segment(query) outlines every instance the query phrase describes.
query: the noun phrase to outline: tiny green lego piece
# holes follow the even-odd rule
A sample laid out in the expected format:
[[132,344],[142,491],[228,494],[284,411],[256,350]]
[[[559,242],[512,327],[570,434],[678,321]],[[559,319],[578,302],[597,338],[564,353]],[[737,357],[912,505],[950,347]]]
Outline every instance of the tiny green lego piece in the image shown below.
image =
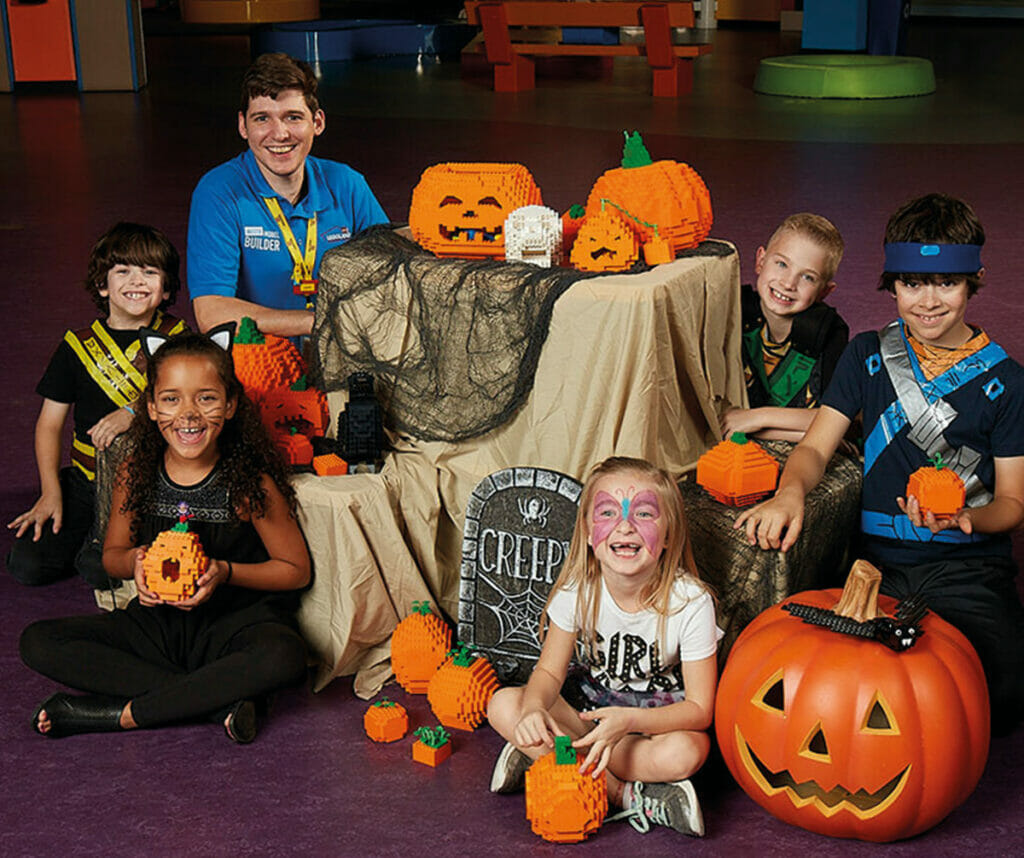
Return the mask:
[[373,704],[372,703],[373,707],[385,708],[394,707],[398,705],[385,696],[378,701]]
[[429,601],[423,600],[425,601],[416,601],[412,602],[412,613],[424,615],[429,615],[433,613],[431,609]]
[[174,525],[170,530],[177,532],[188,532],[189,528],[188,527],[187,521],[180,521]]
[[625,140],[621,164],[622,168],[635,168],[649,165],[653,163],[651,157],[642,140],[641,133],[635,130],[632,134],[624,132]]
[[470,667],[476,661],[477,657],[466,644],[459,644],[457,648],[450,649],[448,654],[453,660],[454,665],[462,667]]
[[572,205],[568,211],[569,218],[578,219],[584,216],[586,211],[585,207],[582,205],[577,203]]
[[736,432],[732,433],[729,440],[734,443],[742,445],[748,443],[748,437],[744,432]]
[[420,742],[429,747],[434,748],[440,748],[449,741],[450,735],[446,729],[442,726],[438,725],[437,727],[419,727],[414,732]]
[[556,763],[560,765],[577,763],[577,754],[576,749],[572,747],[572,738],[568,736],[555,736],[555,745]]
[[237,334],[234,339],[234,344],[264,344],[266,341],[264,336],[259,330],[255,321],[249,317],[243,317]]
[[300,392],[308,390],[309,388],[308,380],[306,374],[303,374],[294,382],[290,385],[290,389],[294,391]]
[[948,465],[945,463],[941,454],[937,452],[932,458],[931,461],[934,466],[937,470],[941,470]]

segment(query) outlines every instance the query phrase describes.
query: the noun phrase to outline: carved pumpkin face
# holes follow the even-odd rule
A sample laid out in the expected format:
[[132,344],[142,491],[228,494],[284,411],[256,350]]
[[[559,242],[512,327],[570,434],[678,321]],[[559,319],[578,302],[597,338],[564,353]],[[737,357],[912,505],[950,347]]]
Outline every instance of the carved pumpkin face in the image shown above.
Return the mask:
[[629,270],[636,261],[639,253],[637,235],[627,222],[610,207],[591,215],[587,215],[582,224],[573,243],[570,258],[571,266],[581,271],[604,272]]
[[542,205],[541,193],[532,176],[524,166],[516,164],[470,163],[449,163],[435,165],[425,170],[412,194],[409,222],[414,238],[425,249],[440,257],[503,258],[505,253],[504,222],[511,212],[526,205]]
[[[724,760],[747,795],[781,820],[825,835],[886,842],[912,836],[932,827],[968,797],[979,780],[987,758],[990,726],[987,688],[979,660],[963,635],[932,612],[920,622],[921,634],[914,648],[898,653],[877,642],[807,624],[775,605],[760,615],[745,629],[732,649],[717,692],[716,731]],[[832,609],[840,596],[840,590],[805,592],[785,600]],[[896,602],[881,596],[878,606],[891,614]]]
[[328,421],[326,397],[322,392],[316,389],[297,390],[286,388],[279,388],[264,394],[259,404],[261,419],[271,436],[296,433],[309,437],[324,435]]
[[196,582],[205,572],[209,563],[197,534],[193,532],[170,529],[159,533],[144,555],[143,568],[147,588],[165,601],[182,601],[194,595],[197,589]]

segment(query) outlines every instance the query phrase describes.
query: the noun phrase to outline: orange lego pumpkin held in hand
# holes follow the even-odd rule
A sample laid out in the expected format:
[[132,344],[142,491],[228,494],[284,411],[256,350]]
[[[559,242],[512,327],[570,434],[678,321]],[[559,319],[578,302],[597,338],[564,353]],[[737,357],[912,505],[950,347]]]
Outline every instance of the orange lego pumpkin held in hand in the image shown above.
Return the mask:
[[937,518],[953,518],[963,507],[966,499],[964,483],[957,473],[944,464],[941,454],[936,454],[931,463],[916,470],[910,475],[906,489],[906,498],[915,497],[919,504],[922,517],[930,512]]
[[171,529],[159,533],[143,556],[143,568],[146,587],[162,600],[170,602],[182,601],[192,597],[197,592],[197,582],[207,570],[209,563],[197,534],[188,531],[186,522],[182,521]]
[[472,731],[483,722],[491,698],[500,685],[493,667],[485,657],[471,654],[468,648],[464,645],[454,652],[431,677],[428,688],[428,701],[438,720],[447,727]]
[[371,705],[367,710],[364,716],[364,729],[368,737],[375,742],[388,743],[402,739],[407,733],[409,728],[408,714],[405,708],[385,697]]
[[396,679],[405,691],[416,694],[427,694],[430,679],[446,659],[452,640],[452,630],[442,619],[431,611],[429,602],[413,602],[413,612],[399,623],[392,635],[391,646],[391,660]]
[[538,759],[525,773],[526,816],[534,833],[549,841],[563,843],[582,841],[600,827],[608,811],[607,782],[604,772],[596,779],[589,774],[580,774],[576,751],[571,745],[572,739],[567,736],[555,736],[555,750]]
[[[915,836],[936,824],[971,795],[986,765],[990,732],[989,698],[982,665],[964,635],[932,612],[916,620],[914,647],[891,648],[878,640],[839,631],[801,619],[782,607],[794,603],[836,617],[836,629],[853,614],[840,612],[851,586],[846,589],[802,592],[763,612],[744,629],[730,652],[716,693],[715,728],[724,761],[746,794],[779,820],[828,836],[886,842]],[[896,610],[896,600],[874,595],[859,615],[870,618]]]
[[718,501],[729,506],[746,506],[771,494],[777,485],[779,468],[778,461],[755,442],[749,440],[745,434],[736,432],[728,439],[717,444],[699,458],[696,473],[696,481]]
[[543,204],[540,190],[527,168],[519,164],[497,163],[443,163],[427,167],[413,191],[409,215],[409,226],[416,241],[425,249],[440,257],[489,258],[501,259],[505,256],[504,223],[510,213],[523,206]]

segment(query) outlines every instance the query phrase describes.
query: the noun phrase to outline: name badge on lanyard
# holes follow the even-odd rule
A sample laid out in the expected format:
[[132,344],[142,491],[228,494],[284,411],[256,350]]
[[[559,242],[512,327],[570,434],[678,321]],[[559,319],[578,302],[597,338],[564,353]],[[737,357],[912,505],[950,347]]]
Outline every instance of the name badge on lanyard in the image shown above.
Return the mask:
[[300,249],[297,241],[276,197],[263,197],[264,201],[280,231],[293,263],[292,277],[293,293],[305,297],[307,310],[313,309],[318,280],[313,277],[316,256],[317,236],[317,218],[315,213],[308,219],[304,254]]

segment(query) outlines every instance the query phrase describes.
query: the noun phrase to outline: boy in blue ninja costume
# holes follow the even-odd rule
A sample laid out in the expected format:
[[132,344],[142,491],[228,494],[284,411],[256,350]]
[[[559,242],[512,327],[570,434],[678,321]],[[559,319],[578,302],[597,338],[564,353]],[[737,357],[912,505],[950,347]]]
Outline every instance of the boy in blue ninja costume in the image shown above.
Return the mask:
[[[749,541],[765,548],[790,549],[801,531],[805,495],[815,486],[853,418],[862,414],[865,438],[860,555],[883,570],[881,592],[900,598],[920,592],[929,608],[959,628],[976,648],[988,680],[995,730],[1006,730],[1019,719],[1024,698],[1024,612],[1015,586],[1016,566],[1011,556],[1010,534],[1024,519],[1024,369],[982,331],[964,321],[968,301],[981,285],[984,230],[968,204],[943,194],[930,194],[907,203],[890,218],[885,235],[886,266],[878,287],[894,296],[899,317],[880,331],[857,335],[845,350],[814,421],[784,469],[775,498],[740,515],[735,526],[745,528]],[[909,475],[938,455],[962,478],[966,488],[966,505],[948,519],[922,513],[917,497],[904,497]]]

